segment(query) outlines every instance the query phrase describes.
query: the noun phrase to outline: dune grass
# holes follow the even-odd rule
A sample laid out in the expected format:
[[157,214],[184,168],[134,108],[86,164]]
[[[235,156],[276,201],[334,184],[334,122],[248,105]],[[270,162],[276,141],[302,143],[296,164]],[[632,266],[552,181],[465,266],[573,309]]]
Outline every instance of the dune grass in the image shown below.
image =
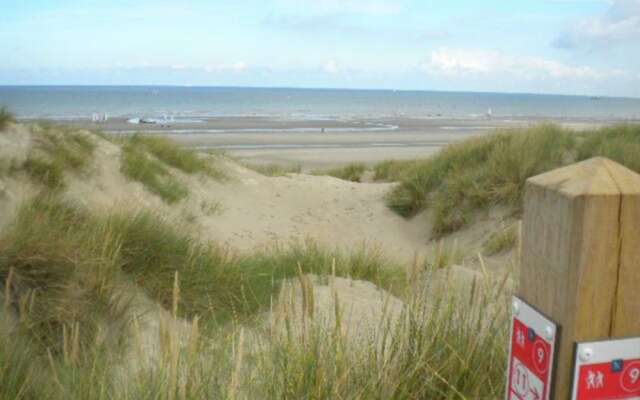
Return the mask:
[[[336,274],[371,281],[383,287],[399,289],[406,282],[401,268],[393,268],[378,251],[362,247],[349,253],[325,250],[313,243],[300,243],[281,248],[275,248],[245,256],[232,256],[219,246],[199,242],[188,233],[188,229],[175,221],[167,221],[155,213],[144,211],[132,214],[115,212],[100,216],[93,215],[75,206],[48,197],[36,200],[23,208],[13,229],[1,242],[6,247],[0,251],[0,278],[7,279],[10,270],[14,270],[15,282],[30,282],[28,288],[52,285],[57,288],[64,286],[82,270],[89,276],[81,278],[92,279],[104,286],[99,287],[108,292],[118,279],[133,283],[144,290],[150,297],[167,308],[171,306],[174,275],[179,272],[179,284],[182,289],[180,315],[190,318],[198,315],[222,321],[254,315],[268,306],[270,297],[278,289],[280,281],[294,276],[300,271],[326,276],[335,264]],[[67,293],[68,301],[75,301],[78,307],[84,303]],[[89,292],[78,289],[77,295]],[[61,307],[70,311],[74,307]],[[86,315],[80,311],[73,315]]]
[[548,124],[520,130],[507,130],[483,137],[470,139],[448,146],[431,158],[413,163],[400,182],[387,196],[387,202],[390,208],[404,216],[414,215],[429,206],[434,214],[434,235],[439,236],[452,232],[468,224],[472,219],[475,212],[487,209],[497,204],[504,204],[517,210],[521,207],[524,185],[527,178],[568,163],[567,153],[574,147],[574,137],[567,131],[557,126]]
[[[383,318],[382,327],[374,336],[360,344],[349,343],[346,339],[347,334],[312,323],[310,333],[302,340],[294,335],[277,336],[258,357],[258,376],[239,386],[249,388],[249,397],[256,396],[275,399],[282,398],[417,399],[471,399],[498,398],[503,392],[506,353],[507,313],[501,306],[496,306],[495,299],[500,297],[499,289],[480,288],[483,284],[479,281],[471,293],[455,294],[451,291],[431,290],[421,287],[414,291],[397,323],[392,323],[390,318]],[[336,320],[340,321],[340,311],[336,309]]]
[[215,167],[211,161],[195,151],[183,147],[168,138],[160,136],[151,136],[138,134],[133,136],[129,140],[128,144],[135,147],[138,146],[143,147],[151,154],[164,163],[183,172],[188,174],[203,173],[216,179],[224,179],[224,173]]
[[192,323],[188,344],[182,346],[161,323],[160,357],[151,369],[128,374],[125,380],[113,379],[119,369],[113,361],[126,361],[105,357],[98,346],[81,350],[75,361],[66,358],[64,354],[37,356],[19,334],[0,337],[0,382],[0,392],[16,399],[42,398],[53,399],[80,398],[91,400],[112,398],[127,399],[151,398],[160,399],[260,398],[265,399],[300,398],[393,399],[458,399],[497,398],[503,393],[508,321],[506,307],[501,305],[503,287],[477,281],[471,291],[437,290],[417,285],[400,315],[385,314],[372,335],[356,342],[349,339],[350,332],[340,329],[345,310],[335,309],[336,325],[329,325],[312,318],[303,337],[291,333],[292,313],[287,313],[259,340],[253,339],[248,330],[238,325],[209,337],[198,335],[198,324]]
[[406,172],[416,167],[416,165],[421,162],[417,160],[396,160],[390,159],[378,163],[374,165],[374,181],[400,181]]
[[90,346],[100,331],[106,341],[111,337],[102,325],[117,327],[126,308],[126,302],[123,298],[124,294],[118,290],[120,272],[117,263],[117,243],[103,241],[104,232],[101,226],[85,224],[85,216],[74,207],[52,200],[46,196],[41,196],[22,207],[13,226],[0,239],[0,281],[5,283],[4,297],[11,308],[19,311],[20,325],[28,328],[31,340],[39,343],[41,347],[51,349],[58,354],[62,349],[62,344],[77,323],[83,327],[74,340],[77,347]]
[[64,126],[51,123],[39,123],[30,127],[34,144],[23,167],[32,180],[51,189],[64,187],[64,172],[81,172],[86,170],[97,145],[89,135],[74,130]]
[[137,134],[122,141],[121,172],[130,179],[140,182],[151,192],[159,196],[169,204],[174,204],[189,196],[188,187],[177,178],[167,167],[171,167],[188,174],[200,173],[218,180],[226,179],[225,174],[209,159],[192,150],[184,148],[167,138],[158,136],[145,136]]
[[518,229],[517,225],[512,225],[508,227],[502,227],[502,229],[492,233],[489,237],[483,244],[483,248],[484,254],[491,256],[492,255],[503,253],[515,247],[518,241]]
[[187,197],[189,193],[187,186],[182,183],[175,177],[171,174],[164,164],[153,158],[141,147],[130,144],[126,144],[122,147],[121,168],[121,172],[128,178],[139,182],[143,184],[147,190],[159,196],[169,204],[173,204]]
[[452,243],[442,240],[437,243],[431,256],[425,259],[425,268],[436,270],[449,267],[463,262],[465,254],[464,253],[464,249],[461,249],[457,242]]
[[[23,206],[16,220],[0,237],[0,278],[3,303],[0,318],[0,335],[0,396],[19,399],[109,399],[312,398],[393,399],[416,398],[444,399],[496,397],[502,392],[506,352],[507,313],[495,304],[504,285],[484,285],[478,282],[472,291],[432,290],[429,276],[408,277],[377,251],[364,245],[349,252],[331,251],[308,241],[244,255],[233,255],[214,244],[200,242],[181,224],[146,210],[133,213],[117,210],[95,213],[50,194],[40,196]],[[288,315],[269,332],[258,329],[261,314],[267,312],[283,281],[309,273],[327,278],[332,274],[371,281],[401,296],[407,305],[400,317],[387,315],[373,335],[354,345],[349,339],[349,333],[338,328],[346,310],[335,309],[338,329],[312,321],[304,340],[286,333],[294,322]],[[162,350],[153,368],[127,374],[125,350],[137,342],[131,312],[131,287],[141,290],[176,316],[191,320],[191,335],[184,346],[160,321]]]
[[313,175],[323,175],[335,177],[343,180],[355,182],[361,182],[362,176],[365,172],[367,168],[366,164],[362,163],[351,163],[345,166],[334,168],[326,170],[313,171]]
[[273,163],[269,164],[256,164],[242,163],[243,166],[261,174],[265,176],[274,177],[285,176],[290,173],[301,173],[302,168],[300,164],[292,165],[285,165]]
[[457,230],[471,222],[478,211],[484,211],[496,205],[507,206],[517,213],[521,211],[525,181],[530,177],[574,162],[597,156],[607,157],[640,173],[640,124],[622,124],[579,132],[567,130],[553,124],[542,124],[532,127],[501,130],[486,136],[470,139],[447,146],[431,158],[419,160],[399,161],[386,161],[374,166],[377,180],[396,180],[400,182],[387,196],[387,205],[401,216],[410,217],[428,208],[434,213],[434,223],[433,234],[437,237]]
[[625,124],[627,125],[618,125],[587,132],[583,135],[584,139],[577,148],[577,159],[582,160],[597,156],[603,156],[611,159],[635,171],[640,173],[640,125]]

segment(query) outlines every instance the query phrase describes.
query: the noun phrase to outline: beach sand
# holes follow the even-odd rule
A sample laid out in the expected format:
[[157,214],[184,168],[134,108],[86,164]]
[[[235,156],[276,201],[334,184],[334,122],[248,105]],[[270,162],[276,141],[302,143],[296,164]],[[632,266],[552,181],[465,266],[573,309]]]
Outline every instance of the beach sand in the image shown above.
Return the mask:
[[[99,129],[114,135],[128,135],[137,132],[167,135],[182,145],[204,151],[211,150],[220,151],[240,161],[255,164],[266,164],[299,165],[305,171],[342,165],[352,162],[373,163],[388,159],[407,159],[427,157],[448,144],[474,136],[481,135],[496,129],[518,127],[540,123],[544,119],[500,119],[478,118],[471,119],[409,118],[400,116],[395,118],[330,120],[298,119],[285,119],[261,117],[224,117],[160,124],[131,124],[125,119],[113,119],[101,124],[95,124],[85,120],[69,121],[70,125],[82,128]],[[577,121],[554,121],[575,129],[582,129],[600,125],[605,122]]]

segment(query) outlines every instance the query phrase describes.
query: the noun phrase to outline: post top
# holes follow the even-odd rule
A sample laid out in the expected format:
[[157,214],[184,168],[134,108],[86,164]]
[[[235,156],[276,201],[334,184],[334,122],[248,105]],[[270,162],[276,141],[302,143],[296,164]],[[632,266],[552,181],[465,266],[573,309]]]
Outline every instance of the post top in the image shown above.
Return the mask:
[[596,157],[587,160],[541,174],[528,179],[527,184],[544,187],[560,192],[570,197],[585,195],[609,195],[632,194],[640,194],[640,175],[629,169],[613,161],[603,157]]

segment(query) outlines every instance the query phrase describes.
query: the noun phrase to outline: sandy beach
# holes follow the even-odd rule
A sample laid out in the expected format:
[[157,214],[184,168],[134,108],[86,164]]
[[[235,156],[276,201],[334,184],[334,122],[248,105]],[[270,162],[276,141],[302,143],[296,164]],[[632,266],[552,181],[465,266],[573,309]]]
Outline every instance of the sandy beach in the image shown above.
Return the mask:
[[[502,119],[480,118],[458,119],[401,117],[373,119],[286,119],[256,116],[252,117],[226,117],[177,120],[172,122],[161,122],[145,124],[133,124],[122,118],[113,119],[98,124],[83,120],[69,121],[70,125],[81,128],[98,129],[113,135],[128,135],[137,132],[166,135],[182,145],[204,151],[218,150],[241,161],[256,164],[270,164],[299,165],[306,171],[318,168],[326,168],[354,162],[374,163],[387,159],[406,159],[426,157],[448,144],[497,129],[520,127],[544,122],[546,119]],[[556,122],[578,130],[602,125],[613,121],[565,120]]]

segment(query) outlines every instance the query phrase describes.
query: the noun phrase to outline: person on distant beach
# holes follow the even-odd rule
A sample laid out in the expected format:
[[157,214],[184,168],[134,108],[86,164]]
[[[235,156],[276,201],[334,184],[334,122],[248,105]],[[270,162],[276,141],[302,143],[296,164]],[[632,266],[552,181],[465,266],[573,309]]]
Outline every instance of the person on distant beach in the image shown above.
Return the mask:
[[321,133],[325,134],[323,133],[325,133],[325,129],[323,126],[321,129]]

